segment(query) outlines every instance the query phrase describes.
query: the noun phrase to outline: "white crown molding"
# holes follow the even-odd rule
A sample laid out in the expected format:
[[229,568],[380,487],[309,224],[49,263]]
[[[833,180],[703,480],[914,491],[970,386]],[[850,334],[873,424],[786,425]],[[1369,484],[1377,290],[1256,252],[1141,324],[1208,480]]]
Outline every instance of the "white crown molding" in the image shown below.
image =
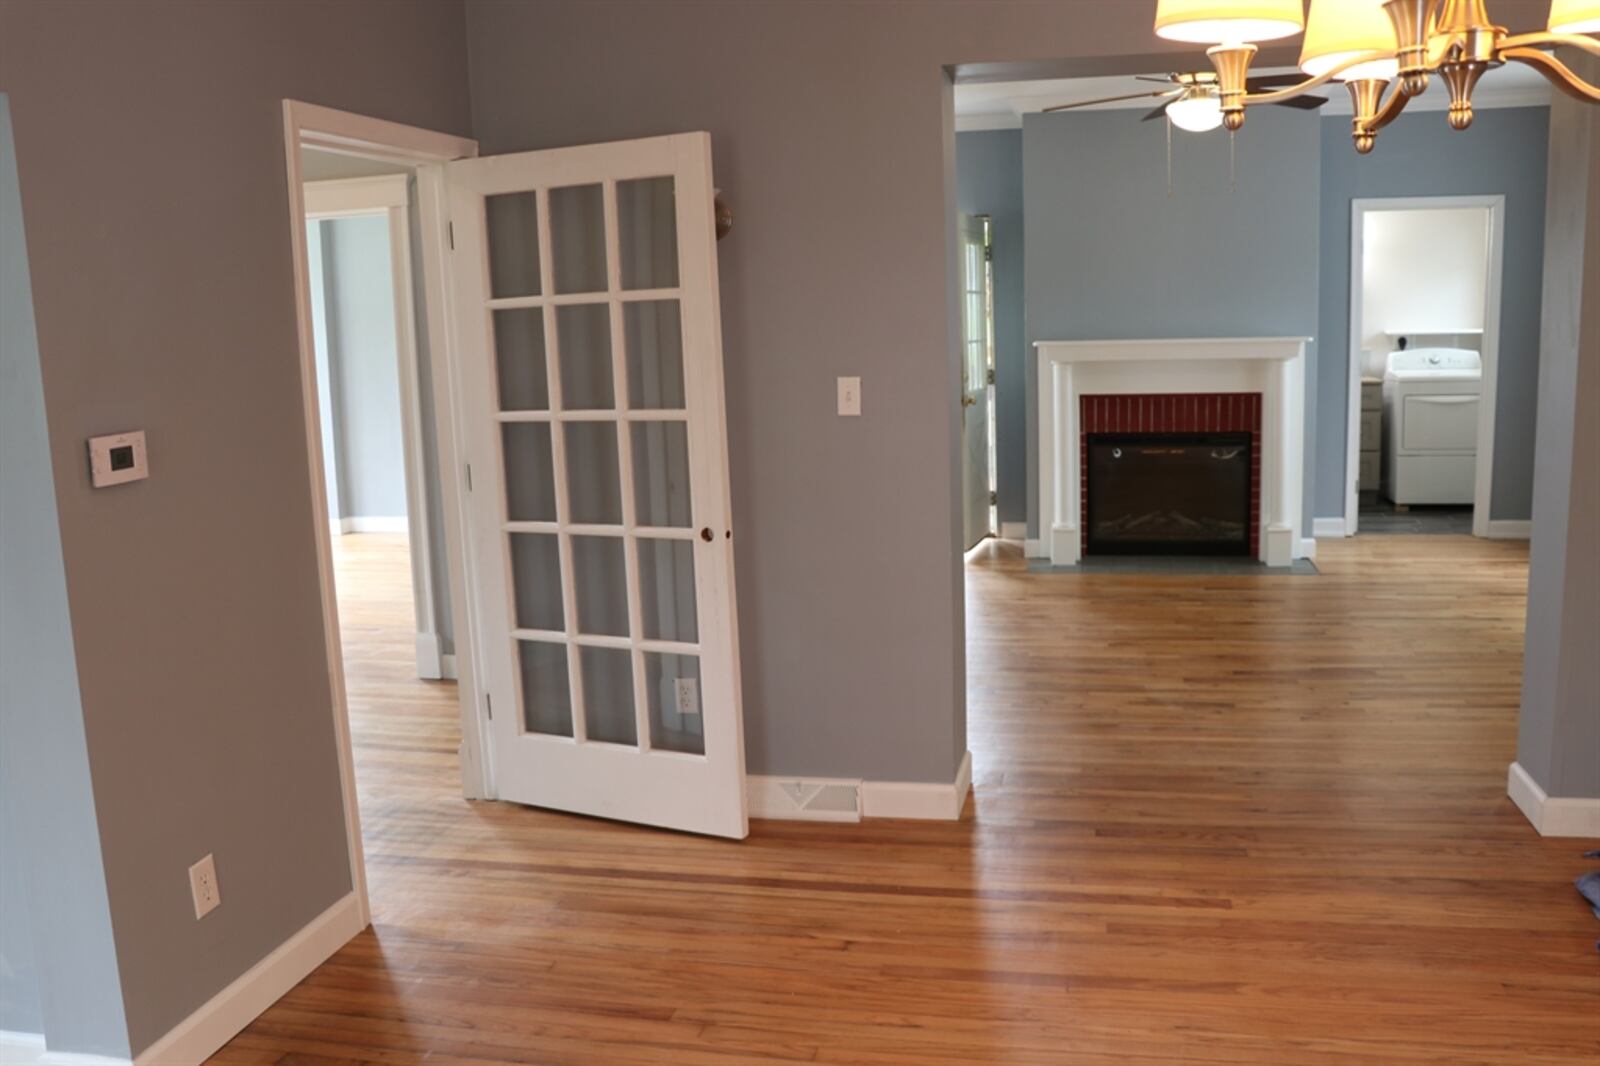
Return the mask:
[[986,114],[960,115],[955,116],[955,132],[976,132],[1015,129],[1020,130],[1022,126],[1022,116],[1012,112],[998,112]]

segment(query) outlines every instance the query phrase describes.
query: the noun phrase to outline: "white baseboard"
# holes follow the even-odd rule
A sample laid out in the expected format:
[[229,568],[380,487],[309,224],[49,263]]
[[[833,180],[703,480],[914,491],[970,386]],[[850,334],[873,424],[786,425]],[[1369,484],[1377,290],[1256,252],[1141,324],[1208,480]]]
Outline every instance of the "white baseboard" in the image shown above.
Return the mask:
[[841,822],[857,822],[864,818],[889,818],[942,820],[959,820],[971,787],[971,754],[966,752],[952,783],[896,782],[752,775],[746,778],[749,816],[755,818]]
[[1043,547],[1043,543],[1042,538],[1027,538],[1024,542],[1024,547],[1025,557],[1030,558],[1043,558],[1048,556]]
[[1600,838],[1600,798],[1585,798],[1549,797],[1542,788],[1517,762],[1510,764],[1508,773],[1507,794],[1542,836]]
[[174,1066],[203,1062],[363,929],[361,906],[354,891],[333,905],[137,1056],[134,1066]]
[[1025,522],[1002,522],[1000,529],[1000,538],[1010,540],[1026,540],[1026,533],[1027,527]]
[[0,1030],[0,1062],[7,1066],[132,1066],[130,1059],[115,1056],[57,1051],[50,1051],[42,1034]]
[[442,654],[440,658],[440,679],[455,680],[459,679],[457,663],[457,658],[455,654]]
[[1299,548],[1296,554],[1295,558],[1311,559],[1315,559],[1317,552],[1317,541],[1312,538],[1301,538],[1299,541]]
[[405,515],[399,516],[355,516],[338,519],[335,531],[340,534],[357,533],[409,533],[409,520]]
[[954,783],[886,782],[863,781],[861,789],[862,816],[868,818],[886,818],[944,820],[958,820],[970,789],[971,757],[968,751],[962,758]]
[[1347,536],[1345,521],[1342,517],[1313,518],[1312,535],[1317,538],[1341,538]]
[[416,655],[418,677],[424,679],[439,679],[443,677],[443,658],[440,648],[440,641],[437,634],[418,632],[416,636]]
[[1490,520],[1487,524],[1486,536],[1491,539],[1530,539],[1532,524],[1531,520]]

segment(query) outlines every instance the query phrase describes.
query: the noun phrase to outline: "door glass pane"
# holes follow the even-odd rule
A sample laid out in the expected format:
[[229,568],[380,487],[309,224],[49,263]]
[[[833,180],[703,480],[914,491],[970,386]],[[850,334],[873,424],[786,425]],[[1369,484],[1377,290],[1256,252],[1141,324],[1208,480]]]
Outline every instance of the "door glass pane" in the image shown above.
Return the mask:
[[650,728],[650,742],[653,749],[701,755],[705,754],[703,722],[701,710],[699,657],[645,652],[643,656]]
[[682,339],[679,303],[675,300],[626,302],[623,306],[626,360],[628,377],[629,407],[636,409],[685,409]]
[[637,523],[644,526],[687,527],[691,525],[687,424],[680,421],[632,422],[632,453],[636,516]]
[[500,410],[547,410],[549,406],[549,393],[546,363],[543,311],[539,308],[498,309],[492,313]]
[[585,721],[588,739],[630,745],[637,745],[637,728],[634,709],[632,653],[626,649],[580,646],[579,651],[584,691]]
[[495,298],[540,294],[539,253],[536,194],[529,191],[486,196],[485,201],[485,217],[489,259],[491,296]]
[[557,324],[558,361],[560,369],[562,408],[566,410],[609,409],[615,406],[613,382],[609,308],[606,303],[559,306],[556,311]]
[[571,541],[574,575],[574,585],[579,631],[587,634],[628,636],[630,632],[623,541],[621,537],[593,536],[572,536]]
[[563,610],[558,541],[554,534],[528,534],[512,533],[510,539],[516,624],[517,628],[563,631],[565,627]]
[[551,432],[549,423],[514,422],[502,424],[505,481],[508,519],[512,521],[554,521],[556,517]]
[[640,538],[637,543],[642,630],[644,638],[692,643],[698,641],[693,554],[693,541]]
[[527,732],[569,737],[573,736],[573,730],[566,644],[519,641],[517,647],[521,674],[524,724]]
[[568,521],[575,523],[620,525],[622,521],[620,478],[616,422],[569,422],[564,424],[569,512]]
[[607,290],[607,269],[602,186],[595,184],[550,189],[549,204],[555,292],[559,294]]
[[674,185],[671,176],[618,181],[617,198],[621,277],[623,289],[642,289],[674,287],[678,285],[678,269]]

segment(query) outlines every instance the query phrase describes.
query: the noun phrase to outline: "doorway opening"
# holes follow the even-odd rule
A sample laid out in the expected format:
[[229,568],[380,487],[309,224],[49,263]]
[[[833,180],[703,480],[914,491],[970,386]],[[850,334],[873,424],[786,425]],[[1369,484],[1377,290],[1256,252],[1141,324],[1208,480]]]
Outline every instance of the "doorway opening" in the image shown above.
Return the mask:
[[[1498,368],[1504,196],[1353,200],[1348,451],[1345,532],[1489,534]],[[1418,269],[1418,256],[1426,256],[1426,269]]]

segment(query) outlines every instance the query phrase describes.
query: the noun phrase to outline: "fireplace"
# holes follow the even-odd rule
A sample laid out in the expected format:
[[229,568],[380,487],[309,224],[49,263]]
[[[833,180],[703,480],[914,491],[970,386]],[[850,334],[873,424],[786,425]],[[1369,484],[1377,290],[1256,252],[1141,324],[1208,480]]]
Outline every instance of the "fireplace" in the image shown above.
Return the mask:
[[1284,567],[1313,553],[1314,542],[1300,537],[1304,459],[1305,337],[1218,338],[1060,341],[1036,341],[1038,363],[1037,458],[1040,540],[1029,544],[1029,554],[1048,558],[1057,566],[1073,565],[1089,550],[1090,435],[1186,434],[1195,435],[1240,434],[1249,436],[1249,555],[1272,567]]
[[1086,522],[1087,551],[1092,554],[1250,555],[1252,435],[1248,433],[1093,433],[1088,435]]

